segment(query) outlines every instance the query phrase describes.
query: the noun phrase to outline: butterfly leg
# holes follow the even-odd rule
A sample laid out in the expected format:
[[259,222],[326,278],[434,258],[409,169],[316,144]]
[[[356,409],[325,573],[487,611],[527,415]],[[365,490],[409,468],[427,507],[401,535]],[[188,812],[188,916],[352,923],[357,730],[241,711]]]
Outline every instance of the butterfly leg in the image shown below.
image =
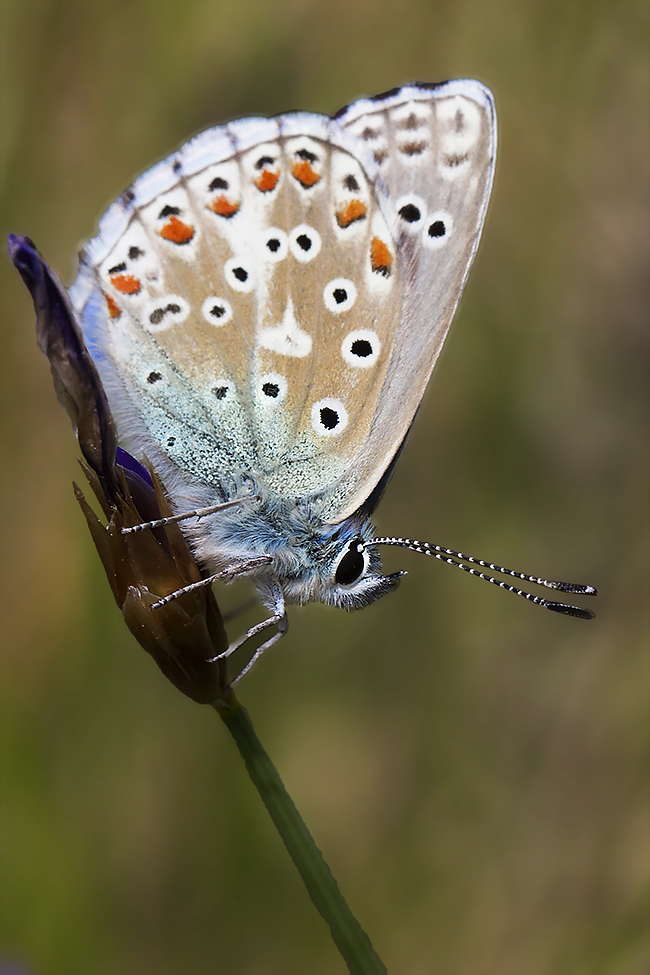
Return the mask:
[[235,685],[252,667],[263,653],[284,636],[288,629],[288,619],[286,614],[284,598],[279,587],[274,592],[274,614],[270,617],[253,626],[244,634],[230,645],[227,650],[213,659],[220,659],[227,658],[251,639],[270,627],[276,625],[278,631],[259,646],[247,664],[232,682]]
[[261,645],[255,652],[251,659],[242,670],[234,679],[231,683],[234,685],[250,670],[263,653],[282,638],[286,633],[288,629],[288,620],[286,613],[279,617],[275,616],[263,622],[266,625],[277,622],[278,629],[276,633]]

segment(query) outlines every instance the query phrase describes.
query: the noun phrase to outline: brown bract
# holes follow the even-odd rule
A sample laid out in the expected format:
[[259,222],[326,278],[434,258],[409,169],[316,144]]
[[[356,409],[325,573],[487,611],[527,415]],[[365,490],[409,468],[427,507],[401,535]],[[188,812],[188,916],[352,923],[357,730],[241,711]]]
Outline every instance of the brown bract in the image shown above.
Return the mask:
[[65,290],[29,239],[10,235],[8,249],[12,259],[32,295],[37,317],[37,343],[49,359],[57,396],[71,418],[84,460],[81,465],[106,519],[106,525],[96,515],[75,483],[75,492],[85,516],[116,601],[131,632],[175,687],[200,704],[226,698],[229,684],[225,660],[212,659],[227,649],[228,643],[219,608],[209,585],[152,610],[151,605],[162,597],[201,579],[201,572],[177,523],[126,535],[120,529],[172,515],[162,487],[152,468],[146,469],[118,447],[114,424],[99,376],[85,345]]

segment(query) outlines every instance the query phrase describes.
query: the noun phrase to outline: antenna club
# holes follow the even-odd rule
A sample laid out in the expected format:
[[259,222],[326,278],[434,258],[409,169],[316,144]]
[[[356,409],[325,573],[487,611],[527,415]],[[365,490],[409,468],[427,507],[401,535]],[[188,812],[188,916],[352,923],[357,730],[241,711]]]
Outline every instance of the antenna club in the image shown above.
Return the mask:
[[571,605],[547,601],[543,601],[542,605],[546,608],[554,612],[582,619],[588,620],[595,619],[595,612]]
[[567,592],[584,595],[597,595],[597,589],[589,585],[585,585],[560,582],[549,582],[548,586],[558,591]]

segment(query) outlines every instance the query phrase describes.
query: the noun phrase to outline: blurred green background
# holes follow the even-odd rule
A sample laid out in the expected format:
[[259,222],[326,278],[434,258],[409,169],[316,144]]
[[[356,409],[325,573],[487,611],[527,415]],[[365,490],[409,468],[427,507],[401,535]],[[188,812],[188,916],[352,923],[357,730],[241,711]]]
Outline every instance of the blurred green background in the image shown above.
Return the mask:
[[[436,541],[522,570],[599,586],[595,623],[555,616],[418,555],[389,550],[384,564],[411,570],[398,593],[353,616],[316,606],[290,610],[291,631],[242,684],[239,694],[347,897],[393,975],[631,975],[648,971],[650,669],[647,640],[648,566],[646,377],[648,336],[649,92],[648,2],[270,0],[155,2],[2,0],[2,232],[29,234],[67,284],[75,274],[76,252],[107,205],[139,173],[200,129],[236,116],[300,109],[329,113],[355,98],[411,80],[477,77],[494,90],[501,128],[496,182],[483,240],[456,321],[406,450],[375,520],[378,530]],[[216,715],[179,695],[126,633],[70,489],[78,455],[67,417],[56,402],[47,364],[35,346],[33,308],[19,276],[1,259],[3,404],[2,959],[33,975],[330,975],[345,971]]]

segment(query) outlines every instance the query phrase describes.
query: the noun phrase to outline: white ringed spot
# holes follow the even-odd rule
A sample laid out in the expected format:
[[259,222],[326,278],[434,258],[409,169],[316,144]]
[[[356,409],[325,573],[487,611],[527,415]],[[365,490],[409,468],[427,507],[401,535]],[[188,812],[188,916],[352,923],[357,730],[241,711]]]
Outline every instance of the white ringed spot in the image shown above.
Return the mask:
[[248,293],[252,291],[255,285],[254,277],[252,270],[251,262],[243,258],[235,257],[229,259],[224,266],[224,275],[229,286],[234,290],[244,293]]
[[202,313],[206,321],[215,326],[223,326],[232,319],[232,309],[229,303],[224,299],[218,296],[210,296],[203,301],[202,309]]
[[224,404],[232,401],[233,394],[232,385],[230,381],[226,379],[218,379],[212,383],[210,389],[211,396],[216,403]]
[[348,415],[343,403],[339,400],[331,398],[324,398],[313,404],[311,411],[311,421],[314,431],[321,436],[328,437],[339,435],[348,425]]
[[448,212],[440,210],[432,213],[428,215],[422,235],[423,244],[430,249],[439,249],[445,245],[453,231],[453,219]]
[[400,227],[410,232],[418,232],[420,231],[427,212],[427,208],[423,199],[415,194],[406,194],[396,201],[395,207]]
[[289,235],[289,246],[294,257],[301,263],[306,263],[314,259],[320,252],[322,243],[319,233],[311,226],[304,224],[300,224],[292,229]]
[[170,294],[147,302],[144,306],[142,312],[142,323],[145,329],[150,332],[159,332],[176,325],[182,324],[188,317],[190,310],[189,303],[179,295]]
[[275,372],[271,372],[265,374],[256,381],[258,399],[266,409],[276,407],[282,403],[286,396],[288,386],[286,378]]
[[142,379],[144,383],[151,390],[152,387],[161,388],[165,385],[167,377],[164,370],[158,367],[153,368],[147,368],[143,374]]
[[355,368],[368,368],[376,364],[381,348],[381,343],[375,332],[365,329],[360,329],[349,333],[343,340],[341,347],[341,353],[346,363]]
[[273,227],[268,229],[261,235],[263,255],[265,260],[273,262],[278,262],[286,258],[288,251],[289,243],[287,235],[284,231],[278,228]]
[[355,303],[357,296],[357,289],[353,282],[347,279],[341,278],[336,278],[329,282],[325,287],[323,293],[324,301],[327,309],[336,314],[348,311]]
[[441,100],[437,106],[437,116],[441,126],[441,134],[442,148],[445,153],[452,156],[463,156],[476,142],[480,134],[481,122],[481,115],[478,107],[472,100],[460,95]]

